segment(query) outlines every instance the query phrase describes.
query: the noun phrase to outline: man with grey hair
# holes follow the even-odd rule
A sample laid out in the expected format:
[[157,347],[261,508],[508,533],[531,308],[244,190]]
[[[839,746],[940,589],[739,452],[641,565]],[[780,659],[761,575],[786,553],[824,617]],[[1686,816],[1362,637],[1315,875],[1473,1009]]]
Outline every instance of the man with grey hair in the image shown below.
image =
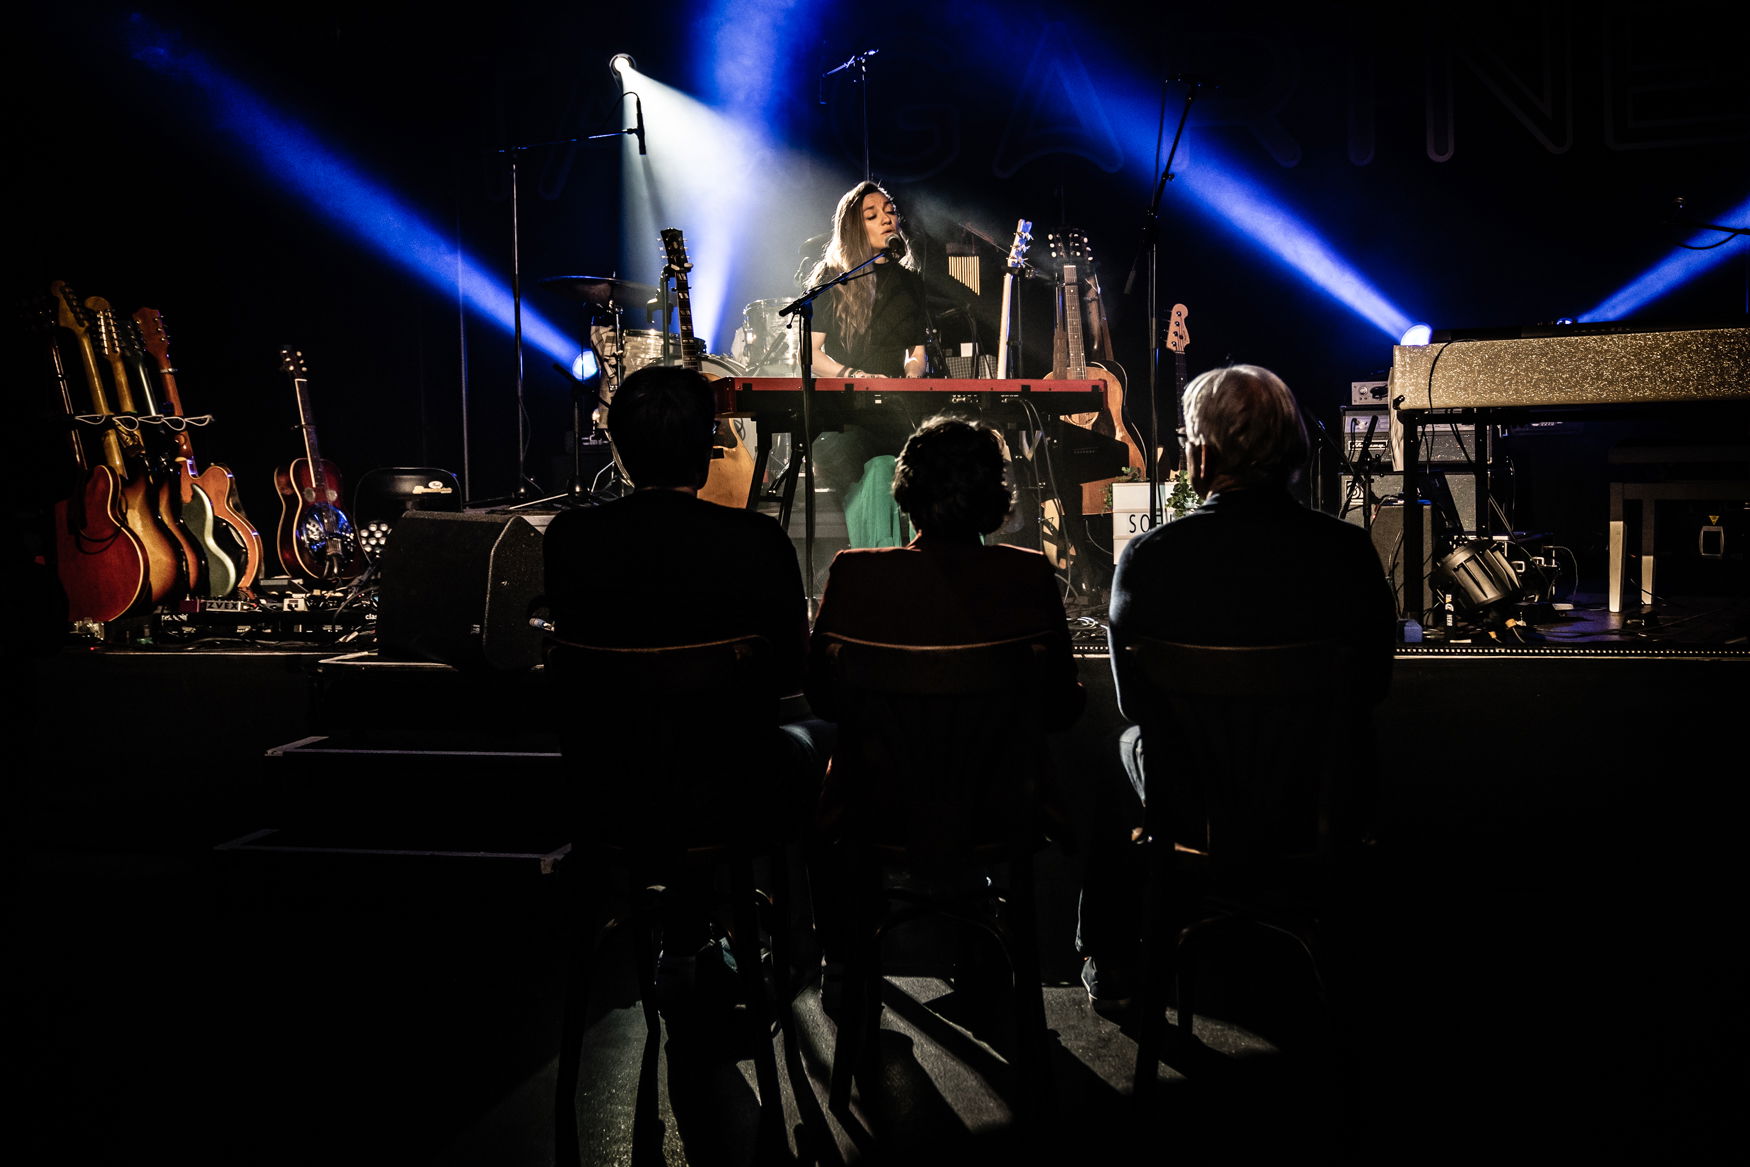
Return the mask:
[[[1304,507],[1288,492],[1308,455],[1309,443],[1295,398],[1279,377],[1260,366],[1240,365],[1207,372],[1192,380],[1183,397],[1191,486],[1205,501],[1195,511],[1131,540],[1116,567],[1110,606],[1111,656],[1121,711],[1143,688],[1123,648],[1146,638],[1196,645],[1257,646],[1340,639],[1354,646],[1353,693],[1369,703],[1384,698],[1392,665],[1395,605],[1377,555],[1364,529]],[[1113,923],[1115,909],[1085,898],[1079,938],[1084,956],[1100,956],[1084,965],[1083,981],[1096,1002],[1125,997],[1137,954],[1133,931]],[[1122,738],[1123,761],[1137,796],[1145,795],[1141,735],[1133,725]]]

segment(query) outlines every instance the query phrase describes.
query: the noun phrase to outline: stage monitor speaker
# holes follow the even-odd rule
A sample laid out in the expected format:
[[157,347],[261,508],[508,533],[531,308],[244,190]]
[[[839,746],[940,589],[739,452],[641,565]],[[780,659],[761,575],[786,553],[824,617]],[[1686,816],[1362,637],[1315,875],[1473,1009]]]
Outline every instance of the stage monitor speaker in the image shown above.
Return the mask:
[[534,667],[541,659],[542,636],[528,624],[531,604],[543,589],[542,535],[521,516],[468,513],[410,512],[401,519],[383,555],[378,630],[380,652],[386,656],[437,661],[459,667],[519,671]]

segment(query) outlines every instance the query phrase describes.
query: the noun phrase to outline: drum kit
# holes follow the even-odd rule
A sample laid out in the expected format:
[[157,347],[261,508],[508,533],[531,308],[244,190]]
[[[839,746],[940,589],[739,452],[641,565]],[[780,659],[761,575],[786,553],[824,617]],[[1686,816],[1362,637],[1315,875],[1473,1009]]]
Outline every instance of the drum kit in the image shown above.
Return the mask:
[[[614,395],[625,378],[644,367],[683,364],[682,339],[670,329],[624,328],[624,314],[641,306],[666,325],[670,316],[655,287],[614,277],[560,276],[540,280],[542,286],[581,305],[587,320],[587,344],[601,373],[594,408],[585,410],[596,441],[608,437],[608,416]],[[796,334],[777,313],[786,300],[764,299],[747,304],[728,355],[700,353],[700,371],[710,378],[800,375]],[[768,465],[770,474],[781,474],[788,454],[787,435],[775,435]],[[734,423],[743,442],[750,447],[755,439],[752,420],[739,418]]]
[[[683,364],[680,338],[671,329],[625,329],[622,319],[629,308],[640,306],[657,311],[657,288],[614,277],[560,276],[542,280],[541,285],[579,303],[586,310],[588,345],[601,371],[600,401],[592,416],[596,428],[600,431],[615,392],[626,377],[646,366]],[[777,314],[785,300],[764,299],[747,304],[728,355],[704,353],[700,358],[701,370],[710,377],[778,376],[800,375],[795,334]],[[659,313],[666,325],[668,312]]]

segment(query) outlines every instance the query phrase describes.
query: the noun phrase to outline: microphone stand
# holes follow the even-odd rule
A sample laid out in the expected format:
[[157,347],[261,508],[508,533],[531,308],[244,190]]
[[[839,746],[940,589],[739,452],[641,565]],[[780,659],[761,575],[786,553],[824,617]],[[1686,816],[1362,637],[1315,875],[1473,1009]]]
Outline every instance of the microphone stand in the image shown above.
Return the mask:
[[[1150,430],[1147,456],[1149,488],[1150,525],[1158,525],[1163,519],[1160,495],[1161,473],[1159,462],[1161,447],[1160,420],[1160,373],[1162,341],[1158,286],[1159,254],[1159,212],[1167,182],[1175,178],[1172,168],[1187,120],[1198,91],[1207,82],[1188,79],[1189,86],[1166,161],[1156,182],[1151,202],[1145,212],[1143,231],[1148,283],[1146,302],[1150,349],[1149,372]],[[1170,83],[1170,78],[1163,86],[1160,120],[1157,142],[1164,131],[1166,108],[1165,84]],[[1175,463],[1179,461],[1180,435],[1175,433]]]
[[[520,208],[519,175],[521,155],[528,150],[638,134],[636,126],[621,130],[584,136],[511,145],[494,152],[509,157],[509,170],[511,229],[511,287],[513,303],[513,347],[515,358],[514,395],[517,418],[516,484],[511,497],[519,504],[534,505],[566,496],[562,494],[550,498],[530,499],[531,487],[537,493],[541,488],[529,476],[527,470],[527,450],[529,442],[525,387],[525,362],[522,321],[523,317],[520,277]],[[463,427],[467,429],[467,416],[464,408]],[[574,431],[574,442],[582,436]]]
[[[865,166],[865,181],[873,181],[869,127],[868,60],[881,50],[872,49],[854,54],[844,62],[821,75],[822,82],[841,72],[854,69],[856,73],[852,83],[861,86],[861,113],[863,150]],[[824,85],[820,104],[825,104]]]
[[815,517],[815,481],[812,448],[814,433],[813,411],[814,381],[812,355],[812,318],[814,301],[833,288],[872,272],[872,265],[887,255],[885,249],[845,272],[807,291],[803,295],[779,310],[779,317],[794,316],[800,321],[799,356],[801,379],[802,423],[798,452],[800,456],[804,490],[804,567],[807,592],[812,606],[816,598],[814,561]]

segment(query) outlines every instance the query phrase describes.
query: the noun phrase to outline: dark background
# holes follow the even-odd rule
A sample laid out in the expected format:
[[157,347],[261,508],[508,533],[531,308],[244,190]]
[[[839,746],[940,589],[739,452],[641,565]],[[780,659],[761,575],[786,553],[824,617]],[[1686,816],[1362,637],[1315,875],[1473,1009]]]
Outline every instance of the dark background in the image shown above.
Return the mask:
[[[1195,107],[1163,209],[1160,298],[1190,305],[1191,371],[1239,360],[1272,366],[1331,424],[1352,380],[1383,376],[1394,337],[1271,256],[1269,231],[1242,228],[1205,205],[1218,172],[1306,226],[1408,318],[1451,328],[1533,322],[1586,313],[1692,235],[1670,213],[1679,195],[1701,222],[1728,217],[1750,189],[1750,83],[1728,5],[1478,5],[1456,20],[1412,11],[1390,21],[1336,5],[1203,6],[1139,21],[1110,4],[776,3],[494,5],[449,17],[428,6],[154,4],[31,11],[13,43],[15,295],[30,297],[59,277],[128,311],[149,304],[165,312],[188,411],[217,417],[197,438],[200,457],[230,462],[257,524],[272,524],[271,467],[298,453],[291,396],[274,356],[287,343],[307,353],[325,452],[352,482],[375,465],[463,466],[463,387],[468,395],[469,496],[488,499],[514,486],[514,365],[509,333],[336,222],[290,180],[291,159],[261,164],[261,131],[192,77],[191,61],[219,72],[377,185],[508,287],[511,213],[502,147],[620,128],[610,55],[628,51],[645,74],[760,128],[762,150],[728,158],[698,142],[696,168],[644,216],[739,242],[732,267],[714,272],[712,352],[724,352],[744,302],[790,295],[802,243],[826,227],[833,198],[862,175],[859,90],[818,76],[856,50],[876,48],[869,89],[873,169],[896,193],[927,258],[974,227],[1006,243],[1018,216],[1033,219],[1037,237],[1068,224],[1084,228],[1099,259],[1121,361],[1137,385],[1147,377],[1142,279],[1124,296],[1152,183],[1161,77],[1180,69],[1220,79]],[[619,142],[531,150],[520,179],[523,278],[609,270],[654,283],[658,242],[624,234]],[[1741,238],[1704,276],[1630,315],[1635,322],[1743,318],[1750,250]],[[543,353],[527,354],[531,472],[547,486],[564,441],[567,384]],[[1620,427],[1570,430],[1548,454],[1518,452],[1527,500],[1541,467],[1590,466]],[[1584,547],[1602,521],[1603,486],[1586,483],[1573,510],[1514,516]],[[1048,368],[1051,294],[1043,280],[1024,290],[1028,374]],[[16,334],[22,398],[47,413],[54,397],[40,340]],[[651,151],[695,148],[646,100]],[[577,322],[565,302],[526,285],[528,306],[566,330]],[[986,255],[985,328],[994,320],[996,256]],[[47,490],[58,487],[58,446],[42,459]],[[1168,135],[1185,88],[1168,88]]]

